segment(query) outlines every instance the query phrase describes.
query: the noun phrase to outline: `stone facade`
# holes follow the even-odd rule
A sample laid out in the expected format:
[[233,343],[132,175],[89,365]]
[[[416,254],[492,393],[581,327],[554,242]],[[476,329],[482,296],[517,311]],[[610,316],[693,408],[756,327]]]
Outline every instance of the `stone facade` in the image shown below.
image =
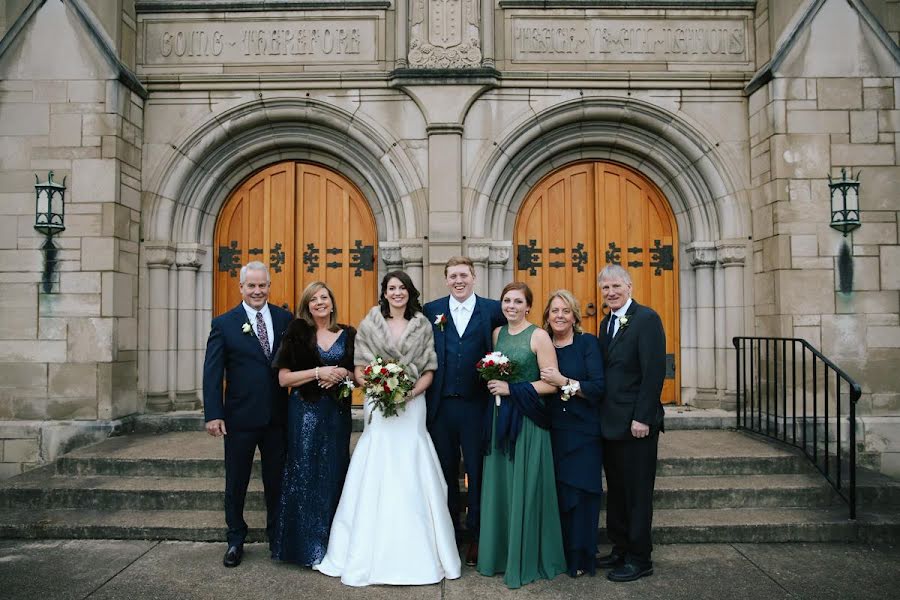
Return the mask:
[[[404,267],[429,298],[442,293],[442,265],[451,254],[468,253],[476,263],[478,293],[495,296],[514,275],[512,243],[518,208],[541,178],[571,161],[611,160],[639,171],[657,186],[672,207],[679,233],[682,403],[733,408],[736,375],[731,338],[736,335],[795,335],[811,342],[863,384],[861,439],[887,472],[900,473],[900,389],[892,373],[900,363],[900,291],[898,230],[900,167],[900,2],[890,0],[751,1],[660,3],[502,0],[320,2],[307,11],[296,2],[270,0],[265,11],[249,11],[247,2],[199,1],[22,0],[7,3],[0,24],[0,358],[0,477],[53,458],[57,453],[113,429],[133,414],[196,408],[213,295],[213,233],[220,208],[243,179],[275,161],[298,159],[331,167],[356,184],[373,208],[379,241],[380,271]],[[66,231],[56,238],[60,262],[49,294],[42,291],[42,236],[33,229],[34,177],[50,170],[67,179]],[[862,227],[845,238],[829,227],[827,176],[843,167],[862,168]],[[836,260],[846,242],[853,262],[853,291],[841,293]]]

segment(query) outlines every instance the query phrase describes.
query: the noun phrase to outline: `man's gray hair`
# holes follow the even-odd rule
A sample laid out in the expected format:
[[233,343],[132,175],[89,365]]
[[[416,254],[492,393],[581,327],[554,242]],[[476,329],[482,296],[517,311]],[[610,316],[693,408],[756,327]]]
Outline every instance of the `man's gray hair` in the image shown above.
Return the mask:
[[240,271],[240,283],[243,284],[246,282],[246,278],[248,270],[260,271],[265,273],[267,283],[271,281],[271,279],[268,267],[263,263],[259,261],[251,261],[242,267]]
[[598,284],[602,284],[603,279],[621,279],[627,284],[632,284],[632,280],[627,270],[622,267],[622,266],[614,264],[607,264],[600,272],[598,276]]

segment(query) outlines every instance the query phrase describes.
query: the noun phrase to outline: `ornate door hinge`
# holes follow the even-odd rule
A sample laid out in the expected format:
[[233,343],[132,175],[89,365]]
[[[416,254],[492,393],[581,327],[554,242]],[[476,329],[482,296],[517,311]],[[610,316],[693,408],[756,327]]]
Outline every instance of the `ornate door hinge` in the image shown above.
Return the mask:
[[536,240],[530,239],[528,245],[519,244],[517,247],[517,270],[529,270],[529,275],[533,276],[537,274],[537,267],[543,266],[539,259],[542,249],[536,246]]
[[241,266],[240,261],[241,251],[238,246],[238,241],[232,240],[228,246],[220,246],[219,249],[218,263],[217,267],[219,272],[228,272],[230,277],[235,277]]

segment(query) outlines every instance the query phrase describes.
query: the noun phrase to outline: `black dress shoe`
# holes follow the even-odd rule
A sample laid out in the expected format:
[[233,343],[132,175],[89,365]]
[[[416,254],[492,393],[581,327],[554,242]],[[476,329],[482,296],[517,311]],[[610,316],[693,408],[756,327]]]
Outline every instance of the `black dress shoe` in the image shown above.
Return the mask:
[[625,563],[624,555],[614,552],[612,552],[607,555],[598,557],[596,559],[596,565],[601,568],[614,568],[623,566]]
[[242,546],[229,546],[223,558],[223,565],[228,568],[237,567],[241,563],[243,552]]
[[470,543],[466,555],[465,564],[468,566],[476,566],[478,561],[478,542],[476,541]]
[[652,563],[644,567],[632,562],[628,562],[623,565],[615,569],[607,574],[607,578],[611,581],[616,582],[627,582],[634,581],[643,577],[653,575]]

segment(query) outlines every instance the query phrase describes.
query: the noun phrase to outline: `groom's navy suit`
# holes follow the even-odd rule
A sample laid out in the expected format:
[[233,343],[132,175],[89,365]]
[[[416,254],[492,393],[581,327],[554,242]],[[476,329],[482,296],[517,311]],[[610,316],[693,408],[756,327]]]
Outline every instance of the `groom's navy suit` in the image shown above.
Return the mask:
[[[468,478],[467,514],[466,525],[470,531],[477,533],[479,527],[481,482],[483,458],[481,450],[483,414],[490,404],[490,396],[474,365],[491,350],[493,329],[507,322],[497,301],[478,297],[463,336],[459,336],[452,317],[448,296],[427,303],[422,311],[432,323],[438,364],[432,384],[426,392],[427,412],[427,426],[436,450],[448,488],[448,507],[456,528],[460,512],[459,489],[459,455],[462,447],[464,465]],[[441,313],[448,319],[443,328],[433,322]]]
[[[243,518],[243,510],[256,447],[260,448],[267,514],[267,532],[271,542],[280,494],[282,471],[284,464],[287,390],[279,386],[277,375],[253,330],[245,334],[242,327],[250,321],[242,304],[212,320],[204,364],[203,387],[205,421],[224,419],[226,430],[224,446],[226,479],[225,514],[228,528],[227,539],[229,546],[242,546],[247,533],[247,525]],[[271,354],[275,357],[284,333],[292,319],[290,312],[269,304],[273,328]]]

